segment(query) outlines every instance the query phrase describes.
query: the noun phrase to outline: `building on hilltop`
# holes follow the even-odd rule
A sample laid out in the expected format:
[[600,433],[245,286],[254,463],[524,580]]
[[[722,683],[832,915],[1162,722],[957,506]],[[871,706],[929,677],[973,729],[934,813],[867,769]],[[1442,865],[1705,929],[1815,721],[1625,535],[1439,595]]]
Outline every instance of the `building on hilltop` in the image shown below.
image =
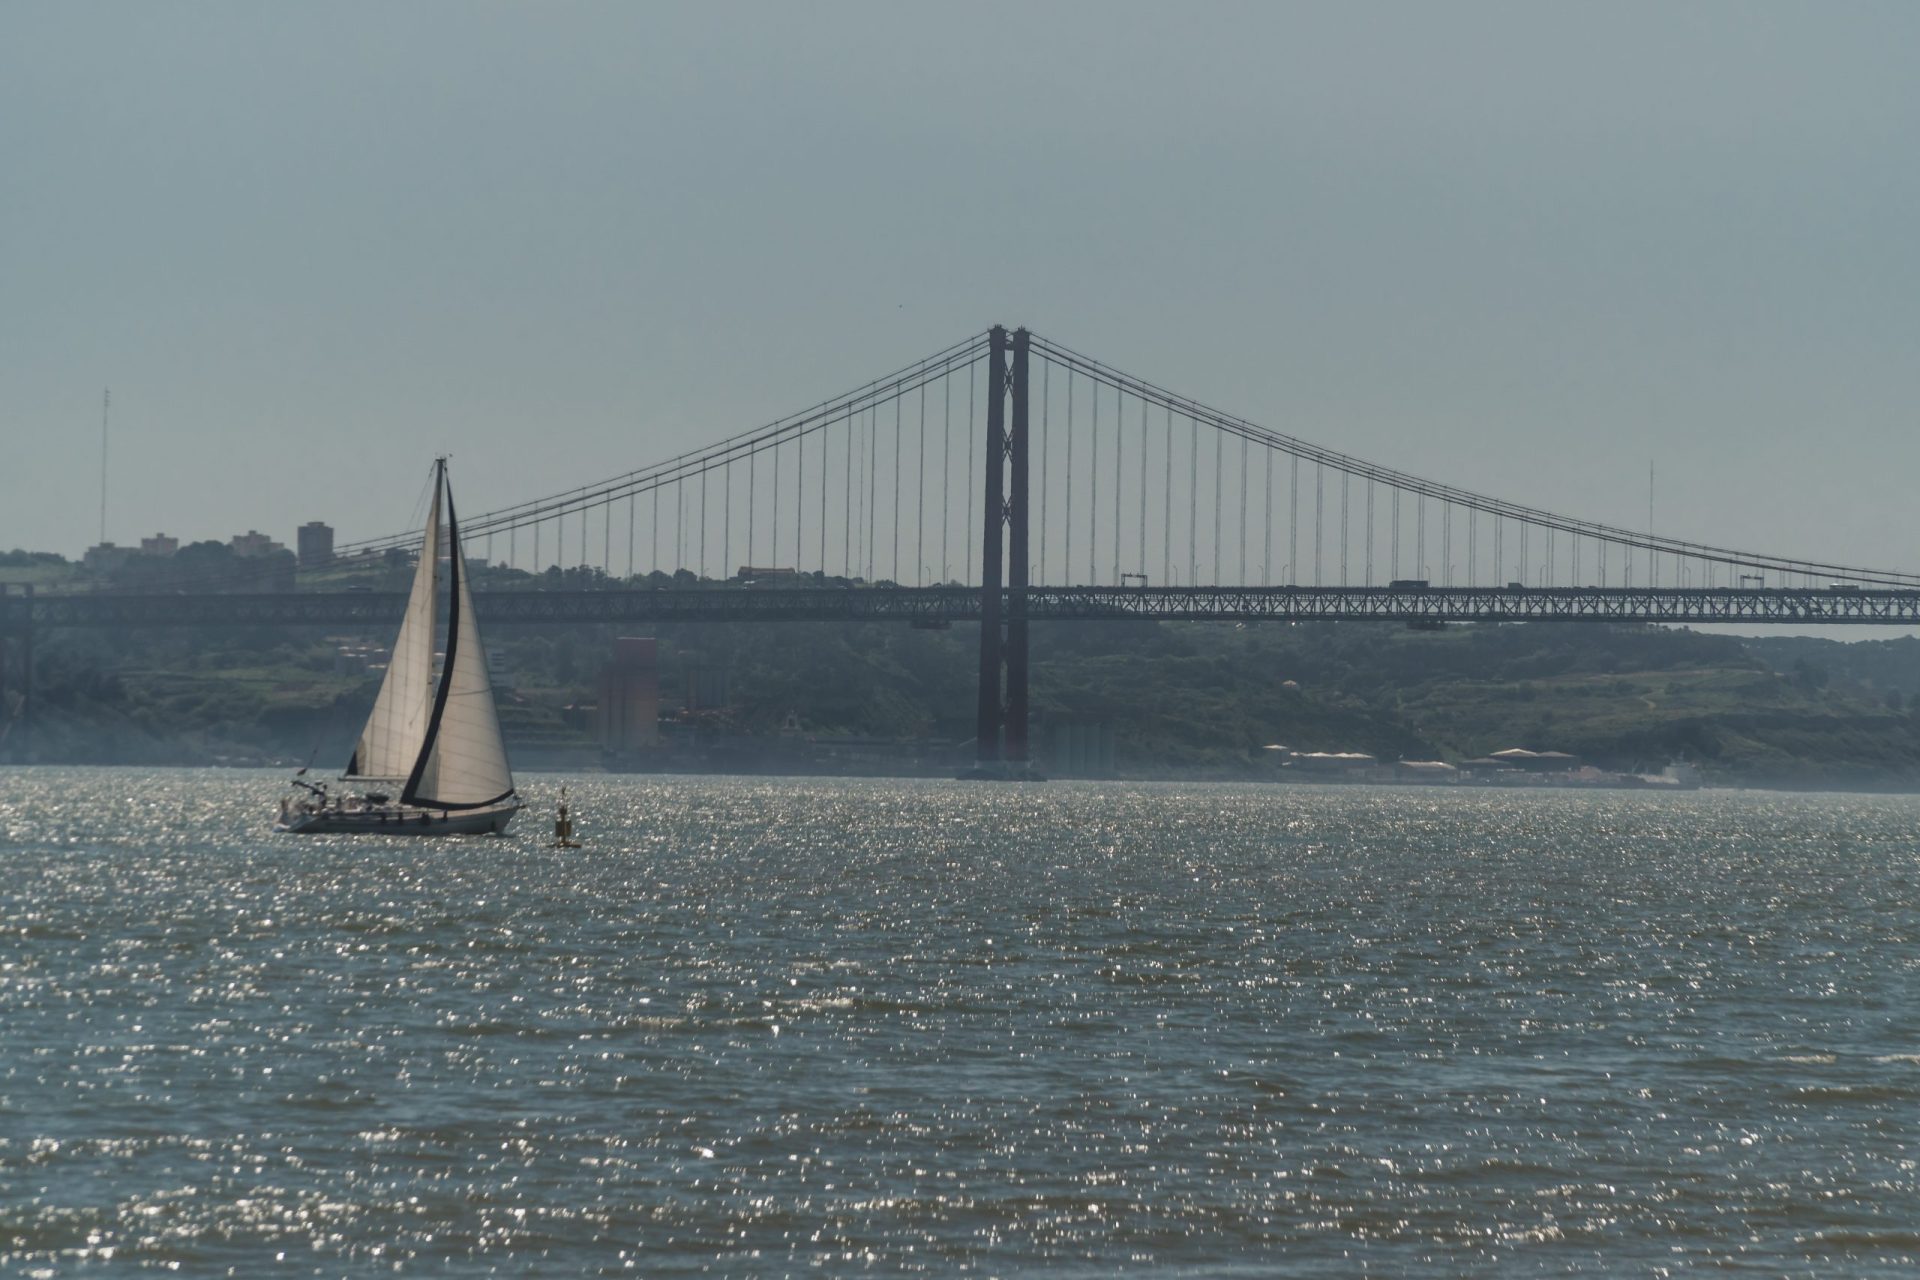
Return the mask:
[[160,532],[151,537],[143,537],[140,546],[140,554],[151,557],[167,558],[173,556],[179,549],[179,539]]
[[318,520],[301,525],[297,531],[297,556],[300,567],[307,568],[325,565],[333,559],[334,529],[330,526]]
[[235,556],[243,558],[261,557],[287,550],[284,546],[267,535],[255,530],[250,530],[244,534],[235,535],[230,539],[229,546]]
[[138,552],[134,548],[117,546],[111,541],[104,542],[88,548],[83,555],[82,563],[89,570],[101,573],[113,572],[125,567]]

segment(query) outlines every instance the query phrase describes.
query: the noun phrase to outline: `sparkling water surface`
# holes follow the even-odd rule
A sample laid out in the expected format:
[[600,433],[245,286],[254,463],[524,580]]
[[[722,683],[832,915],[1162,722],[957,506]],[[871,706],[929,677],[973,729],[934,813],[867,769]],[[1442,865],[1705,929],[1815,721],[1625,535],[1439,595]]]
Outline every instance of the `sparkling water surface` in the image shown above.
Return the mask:
[[244,771],[0,770],[0,1275],[50,1276],[153,1267],[195,1275],[1412,1275],[1914,1275],[1920,1256],[1920,804],[1914,798],[1169,785],[619,778],[572,781],[584,850],[545,848],[558,779],[527,780],[532,807],[508,838],[286,837],[267,831],[284,778]]

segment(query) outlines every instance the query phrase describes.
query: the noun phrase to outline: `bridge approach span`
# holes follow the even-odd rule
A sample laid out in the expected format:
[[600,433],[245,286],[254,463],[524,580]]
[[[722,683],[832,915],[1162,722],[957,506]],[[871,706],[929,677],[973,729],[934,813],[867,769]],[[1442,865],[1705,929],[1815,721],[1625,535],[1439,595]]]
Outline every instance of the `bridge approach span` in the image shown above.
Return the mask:
[[[1209,587],[1089,587],[1007,588],[1000,592],[1000,615],[1033,621],[1100,620],[1487,622],[1546,621],[1920,626],[1920,590],[1791,588]],[[978,622],[984,614],[980,588],[954,587],[679,587],[589,591],[488,592],[475,596],[479,615],[490,626],[747,622]],[[405,604],[402,593],[294,592],[286,593],[37,595],[0,597],[0,624],[9,630],[69,627],[164,627],[393,626]]]

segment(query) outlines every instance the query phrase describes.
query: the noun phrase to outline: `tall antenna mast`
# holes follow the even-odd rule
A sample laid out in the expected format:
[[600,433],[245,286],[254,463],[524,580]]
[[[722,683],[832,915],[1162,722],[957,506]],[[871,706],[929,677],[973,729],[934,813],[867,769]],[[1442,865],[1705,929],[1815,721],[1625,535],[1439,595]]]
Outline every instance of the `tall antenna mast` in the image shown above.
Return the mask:
[[100,530],[99,541],[104,544],[106,540],[108,487],[108,438],[110,403],[110,387],[103,391],[101,462]]

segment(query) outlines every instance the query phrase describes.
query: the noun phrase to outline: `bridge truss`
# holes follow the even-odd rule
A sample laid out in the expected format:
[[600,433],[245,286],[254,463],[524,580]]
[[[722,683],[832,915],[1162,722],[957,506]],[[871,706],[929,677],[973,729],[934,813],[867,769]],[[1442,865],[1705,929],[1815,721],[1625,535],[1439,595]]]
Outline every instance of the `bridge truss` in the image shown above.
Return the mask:
[[[1736,589],[1725,588],[1291,587],[1026,587],[1023,592],[1028,621],[1117,620],[1249,622],[1378,622],[1441,623],[1557,622],[1920,626],[1920,590]],[[980,589],[969,587],[786,587],[763,590],[708,586],[568,591],[491,591],[475,596],[477,612],[488,626],[798,622],[977,623],[988,615]],[[230,628],[307,626],[385,628],[398,623],[405,603],[404,593],[291,592],[223,595],[187,594],[0,597],[0,629],[179,627]],[[1003,619],[1013,610],[1016,588],[1001,588],[998,613]]]

